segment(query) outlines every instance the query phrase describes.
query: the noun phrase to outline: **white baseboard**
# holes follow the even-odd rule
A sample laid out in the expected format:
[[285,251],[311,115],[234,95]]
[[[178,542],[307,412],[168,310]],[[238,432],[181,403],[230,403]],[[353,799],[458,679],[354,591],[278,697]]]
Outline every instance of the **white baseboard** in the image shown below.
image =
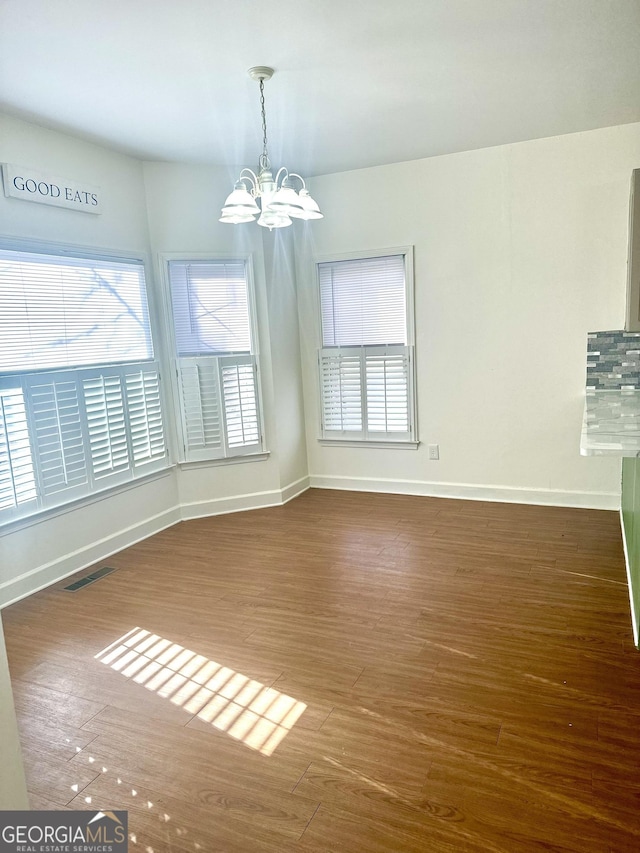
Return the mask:
[[246,494],[197,502],[184,503],[179,507],[180,516],[183,521],[206,517],[265,508],[281,504],[280,490],[271,490],[262,492]]
[[298,496],[310,488],[310,480],[309,476],[305,476],[282,488],[282,504],[286,503]]
[[94,542],[87,546],[76,550],[0,584],[0,609],[86,568],[171,526],[181,520],[177,506],[166,511]]
[[624,514],[620,508],[620,521],[624,553],[630,603],[630,608],[634,641],[636,647],[640,648],[640,633],[638,621],[640,616],[636,611],[634,597],[634,584],[630,559],[627,543],[627,532],[625,527]]
[[402,494],[482,501],[502,502],[612,510],[618,510],[620,506],[620,495],[616,493],[598,492],[577,492],[546,489],[529,489],[525,488],[407,480],[397,480],[360,477],[355,478],[331,475],[312,475],[310,477],[310,487],[317,488]]
[[218,515],[252,510],[282,505],[309,488],[309,477],[304,477],[280,489],[277,489],[209,500],[182,504],[180,508],[181,520],[187,520]]

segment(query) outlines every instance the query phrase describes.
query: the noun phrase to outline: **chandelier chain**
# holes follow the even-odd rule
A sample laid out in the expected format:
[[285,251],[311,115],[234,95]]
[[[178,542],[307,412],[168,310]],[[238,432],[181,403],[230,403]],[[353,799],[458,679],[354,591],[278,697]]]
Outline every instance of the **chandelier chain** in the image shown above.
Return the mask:
[[266,115],[265,109],[264,88],[264,81],[261,77],[259,81],[262,123],[263,137],[263,155],[265,159],[268,159],[267,146],[267,138]]

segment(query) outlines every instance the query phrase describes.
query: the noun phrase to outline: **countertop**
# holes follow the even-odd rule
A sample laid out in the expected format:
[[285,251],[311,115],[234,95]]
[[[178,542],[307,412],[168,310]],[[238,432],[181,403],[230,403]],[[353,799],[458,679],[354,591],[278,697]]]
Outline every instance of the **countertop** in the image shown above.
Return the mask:
[[581,455],[631,457],[640,456],[640,390],[622,388],[616,389],[587,390],[586,395],[580,447]]

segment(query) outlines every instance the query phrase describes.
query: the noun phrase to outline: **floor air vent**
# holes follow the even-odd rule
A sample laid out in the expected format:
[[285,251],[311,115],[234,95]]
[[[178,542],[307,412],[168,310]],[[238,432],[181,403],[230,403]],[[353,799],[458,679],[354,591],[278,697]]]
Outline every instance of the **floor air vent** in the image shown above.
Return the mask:
[[102,567],[89,575],[63,588],[69,591],[75,591],[93,582],[98,580],[108,574],[117,570],[113,567]]

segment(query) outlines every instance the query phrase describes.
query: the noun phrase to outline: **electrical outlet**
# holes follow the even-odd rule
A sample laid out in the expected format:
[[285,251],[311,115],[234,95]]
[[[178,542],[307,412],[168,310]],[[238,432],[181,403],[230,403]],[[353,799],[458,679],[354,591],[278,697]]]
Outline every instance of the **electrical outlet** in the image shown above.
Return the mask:
[[433,460],[435,461],[439,460],[439,444],[432,444],[428,446],[428,456],[429,460]]

